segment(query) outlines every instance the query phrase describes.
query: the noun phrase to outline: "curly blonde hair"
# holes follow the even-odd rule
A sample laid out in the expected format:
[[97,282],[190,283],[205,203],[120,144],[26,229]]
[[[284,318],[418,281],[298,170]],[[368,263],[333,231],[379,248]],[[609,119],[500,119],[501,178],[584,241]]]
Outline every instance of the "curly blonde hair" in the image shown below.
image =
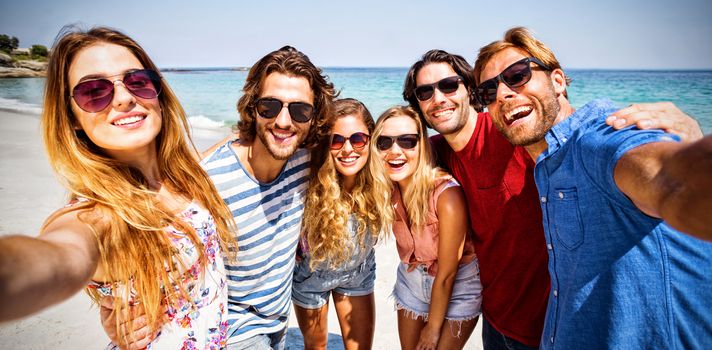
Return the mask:
[[[98,27],[85,31],[69,26],[62,29],[55,42],[49,59],[42,118],[43,139],[51,165],[73,200],[80,198],[86,199],[68,210],[79,210],[78,217],[92,228],[96,234],[100,255],[99,262],[107,282],[117,282],[132,287],[145,310],[149,326],[155,329],[162,327],[166,304],[170,305],[187,292],[181,284],[181,257],[166,234],[161,234],[169,224],[186,234],[200,253],[200,266],[205,267],[204,245],[193,228],[182,220],[156,199],[156,192],[149,189],[147,181],[139,170],[109,157],[78,128],[78,122],[71,109],[68,71],[76,55],[86,47],[106,43],[125,47],[148,69],[159,71],[137,42],[120,32],[110,28]],[[237,249],[235,239],[236,227],[231,213],[219,195],[208,175],[198,163],[195,148],[191,140],[185,112],[169,86],[162,80],[162,90],[158,97],[162,113],[162,126],[156,141],[157,161],[163,186],[185,198],[195,200],[210,212],[216,223],[220,245],[226,254]],[[114,298],[114,307],[118,310],[129,305],[128,295]],[[96,302],[100,296],[91,288],[86,290]],[[178,284],[178,291],[166,287],[168,280]],[[115,312],[116,321],[118,332],[120,312]],[[45,226],[58,216],[54,215],[47,219]]]
[[[384,122],[391,118],[404,116],[412,119],[417,127],[418,136],[419,160],[409,185],[402,195],[403,202],[411,225],[418,227],[425,225],[428,211],[428,199],[435,186],[436,179],[445,175],[444,171],[434,165],[432,150],[427,133],[417,112],[409,106],[395,106],[383,112],[379,118],[372,135],[374,141],[382,134]],[[382,160],[379,155],[380,151],[376,148],[376,142],[371,142],[370,151],[372,155],[369,165],[370,170],[374,178],[374,190],[381,195],[376,197],[376,210],[384,217],[381,228],[386,233],[395,219],[395,214],[392,202],[392,194],[395,189],[395,184],[388,176]]]
[[[376,193],[373,186],[373,179],[367,165],[358,173],[353,190],[349,193],[343,190],[343,179],[336,169],[330,151],[331,137],[325,137],[312,153],[312,178],[309,185],[305,203],[305,210],[303,220],[302,234],[309,248],[311,270],[325,263],[328,268],[336,268],[348,261],[353,254],[354,248],[347,227],[348,219],[351,213],[355,213],[358,223],[356,239],[361,248],[365,248],[366,234],[371,234],[374,241],[379,237],[382,218],[378,211],[374,210]],[[334,102],[334,117],[330,122],[330,130],[337,118],[348,116],[355,116],[361,118],[370,133],[374,130],[375,123],[367,108],[360,102],[354,99],[341,99]]]

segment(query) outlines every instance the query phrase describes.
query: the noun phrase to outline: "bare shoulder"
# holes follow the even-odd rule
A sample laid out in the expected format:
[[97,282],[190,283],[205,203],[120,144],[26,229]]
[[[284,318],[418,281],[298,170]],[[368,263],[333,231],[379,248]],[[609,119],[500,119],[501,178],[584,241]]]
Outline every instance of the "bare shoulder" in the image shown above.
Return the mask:
[[437,210],[439,215],[446,214],[462,213],[465,214],[466,212],[466,202],[464,194],[460,186],[451,186],[442,191],[437,201]]

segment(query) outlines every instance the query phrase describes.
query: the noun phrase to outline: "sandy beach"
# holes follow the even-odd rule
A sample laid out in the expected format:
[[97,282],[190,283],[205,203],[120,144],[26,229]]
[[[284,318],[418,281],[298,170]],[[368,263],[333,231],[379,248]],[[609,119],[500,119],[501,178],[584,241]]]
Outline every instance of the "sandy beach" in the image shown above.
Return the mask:
[[[65,203],[65,193],[47,163],[39,130],[39,116],[0,110],[0,122],[3,126],[0,130],[0,213],[0,235],[17,234],[36,235],[44,219],[52,212]],[[22,320],[0,324],[0,350],[11,349],[102,349],[109,341],[99,322],[98,309],[92,306],[88,297],[83,293],[79,293],[68,300]],[[377,317],[374,349],[398,349],[397,320],[390,295],[394,282],[398,260],[394,240],[378,244],[376,251],[377,263],[377,277],[375,290]],[[331,307],[329,318],[329,328],[330,334],[329,349],[343,349],[337,317]],[[221,134],[213,131],[194,130],[195,144],[201,151],[221,138]],[[302,349],[302,339],[293,312],[289,324],[287,349]],[[481,349],[481,319],[465,349]]]

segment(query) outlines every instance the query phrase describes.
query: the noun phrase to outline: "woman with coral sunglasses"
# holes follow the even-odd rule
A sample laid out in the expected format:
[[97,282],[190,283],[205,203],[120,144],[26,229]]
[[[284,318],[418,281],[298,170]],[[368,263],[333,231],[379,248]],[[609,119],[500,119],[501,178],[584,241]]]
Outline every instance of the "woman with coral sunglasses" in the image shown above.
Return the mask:
[[341,330],[345,349],[371,349],[373,340],[375,323],[374,283],[375,279],[375,256],[374,245],[380,232],[381,218],[374,204],[378,193],[374,191],[373,180],[368,167],[370,134],[374,127],[374,121],[366,107],[359,101],[352,99],[340,99],[334,103],[335,117],[330,136],[313,153],[312,177],[307,194],[298,262],[294,273],[292,297],[298,322],[304,338],[305,349],[325,349],[327,342],[327,322],[329,295],[332,295]]

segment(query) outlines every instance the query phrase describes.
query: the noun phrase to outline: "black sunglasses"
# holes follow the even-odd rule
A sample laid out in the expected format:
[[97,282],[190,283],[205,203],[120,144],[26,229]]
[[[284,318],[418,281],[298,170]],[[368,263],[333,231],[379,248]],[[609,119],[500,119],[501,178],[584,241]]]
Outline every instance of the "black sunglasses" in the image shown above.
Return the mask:
[[370,136],[362,132],[357,132],[347,137],[337,134],[333,134],[330,147],[331,150],[338,150],[342,149],[346,142],[348,140],[352,148],[356,150],[360,150],[364,148],[367,144],[369,140]]
[[435,87],[443,93],[447,94],[455,92],[459,88],[459,83],[463,81],[462,77],[456,76],[451,76],[443,79],[437,82],[429,84],[425,84],[418,86],[414,89],[414,93],[416,97],[419,101],[426,101],[433,97]]
[[535,63],[545,70],[550,70],[548,66],[536,58],[532,57],[527,57],[512,64],[505,69],[498,75],[490,79],[479,84],[475,90],[475,94],[478,101],[483,105],[488,105],[492,103],[496,100],[498,86],[500,82],[505,83],[509,88],[514,88],[522,86],[529,82],[532,76],[532,70],[530,62]]
[[[92,113],[98,112],[109,106],[114,96],[116,82],[120,81],[133,96],[144,99],[152,99],[157,97],[161,91],[161,78],[159,74],[153,70],[144,69],[140,70],[134,70],[119,74],[97,79],[86,80],[79,83],[73,88],[71,96],[79,107],[84,111]],[[107,79],[118,76],[124,76],[120,79],[112,80]]]
[[[281,111],[285,104],[285,103],[278,99],[274,98],[261,98],[256,101],[258,115],[264,118],[269,119],[276,117]],[[303,123],[308,122],[313,117],[314,107],[308,103],[300,102],[292,102],[286,104],[286,106],[289,112],[291,119],[296,122]]]
[[376,141],[377,150],[384,151],[391,149],[394,143],[397,143],[400,148],[405,149],[412,149],[418,144],[419,136],[418,134],[403,134],[405,135],[391,136],[379,136]]

